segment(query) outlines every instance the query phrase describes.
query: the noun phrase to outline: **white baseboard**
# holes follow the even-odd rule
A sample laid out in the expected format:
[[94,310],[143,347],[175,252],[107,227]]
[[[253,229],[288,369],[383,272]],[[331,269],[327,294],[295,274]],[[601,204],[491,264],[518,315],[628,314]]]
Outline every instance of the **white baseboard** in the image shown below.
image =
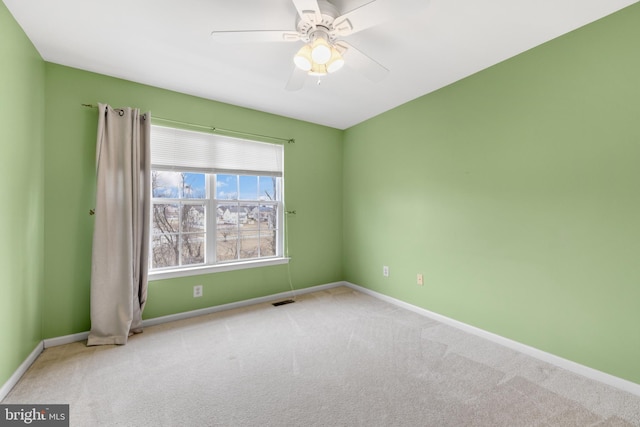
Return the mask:
[[0,389],[0,402],[8,395],[11,390],[18,382],[31,365],[32,365],[44,349],[43,342],[39,342],[34,349],[18,368],[10,378],[4,383]]
[[374,297],[438,321],[442,323],[488,340],[537,359],[574,373],[636,395],[640,397],[640,384],[629,381],[603,372],[518,342],[430,311],[352,283],[344,282],[344,285],[357,291]]
[[[298,289],[246,300],[179,313],[143,320],[143,327],[148,327],[169,322],[180,320],[233,309],[273,301],[284,298],[292,298],[299,295],[315,292],[346,285],[346,282],[335,282],[327,284],[314,286],[308,288]],[[48,348],[85,340],[88,338],[89,332],[85,332],[47,339],[44,340],[44,348]]]
[[[346,285],[346,282],[336,282],[288,291],[261,297],[210,307],[143,320],[143,327],[148,327],[169,322],[186,319],[199,316],[248,306],[273,301],[284,298],[292,298],[299,295],[320,291]],[[47,339],[44,340],[44,348],[48,348],[85,340],[88,338],[89,332],[85,332]]]
[[237,302],[231,303],[180,313],[144,320],[143,327],[146,327],[160,324],[209,314],[248,306],[268,302],[274,301],[285,298],[292,298],[299,295],[315,292],[346,285],[346,282],[335,282],[330,284],[319,285],[301,289],[296,289],[293,291],[287,291],[262,297],[254,298]]
[[[296,296],[347,285],[346,282],[336,282],[288,291],[270,295],[217,306],[214,306],[196,310],[143,320],[143,327],[147,327],[169,322],[175,321],[233,309],[273,301],[284,298],[292,298]],[[44,348],[48,348],[85,340],[88,338],[89,332],[83,332],[44,340]]]
[[45,339],[43,340],[45,349],[48,348],[67,344],[71,343],[85,340],[88,338],[89,332],[81,332],[83,333],[78,333],[64,336]]

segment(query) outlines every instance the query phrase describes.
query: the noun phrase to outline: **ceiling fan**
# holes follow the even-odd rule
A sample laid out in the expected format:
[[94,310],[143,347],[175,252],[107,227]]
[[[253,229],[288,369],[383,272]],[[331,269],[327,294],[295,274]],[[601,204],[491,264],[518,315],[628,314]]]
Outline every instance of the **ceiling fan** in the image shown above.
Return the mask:
[[[327,0],[292,0],[297,12],[295,30],[251,30],[229,31],[212,31],[211,35],[213,39],[220,42],[237,43],[266,42],[296,42],[301,41],[305,43],[294,57],[295,67],[286,86],[287,90],[297,90],[303,87],[307,75],[320,76],[337,71],[346,61],[371,81],[377,82],[385,78],[389,70],[347,42],[343,38],[376,25],[388,19],[393,11],[393,0],[374,0],[341,15],[335,6]],[[399,5],[396,1],[396,10]]]

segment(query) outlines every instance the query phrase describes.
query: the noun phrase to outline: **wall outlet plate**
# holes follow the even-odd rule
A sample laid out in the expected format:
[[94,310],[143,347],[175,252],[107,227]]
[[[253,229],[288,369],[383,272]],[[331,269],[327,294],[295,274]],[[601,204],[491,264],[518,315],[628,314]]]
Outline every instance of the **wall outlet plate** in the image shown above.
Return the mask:
[[387,266],[383,266],[383,276],[388,277],[389,275],[389,267]]
[[195,298],[204,296],[203,295],[203,286],[201,285],[197,285],[193,287],[193,297]]

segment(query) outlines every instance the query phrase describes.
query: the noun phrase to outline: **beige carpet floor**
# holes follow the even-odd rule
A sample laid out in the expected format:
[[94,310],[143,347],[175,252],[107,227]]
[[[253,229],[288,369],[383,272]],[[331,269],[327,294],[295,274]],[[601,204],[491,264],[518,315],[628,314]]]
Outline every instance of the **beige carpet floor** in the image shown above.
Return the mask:
[[2,403],[69,403],[71,426],[561,426],[640,426],[640,397],[595,382],[430,319],[344,287],[299,296],[295,303],[277,307],[261,304],[146,328],[144,333],[131,338],[126,346],[86,347],[84,341],[46,349]]

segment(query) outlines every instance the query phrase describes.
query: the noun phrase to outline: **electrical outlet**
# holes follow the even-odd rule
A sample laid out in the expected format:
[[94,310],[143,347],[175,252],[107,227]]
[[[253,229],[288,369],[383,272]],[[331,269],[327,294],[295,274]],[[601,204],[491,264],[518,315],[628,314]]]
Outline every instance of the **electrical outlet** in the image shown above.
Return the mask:
[[201,285],[197,285],[193,287],[193,297],[195,298],[204,296],[203,295],[203,286]]
[[424,284],[424,279],[423,274],[419,274],[421,273],[417,274],[417,284],[421,286],[425,285]]
[[383,266],[383,276],[388,277],[389,275],[389,267],[387,266]]

